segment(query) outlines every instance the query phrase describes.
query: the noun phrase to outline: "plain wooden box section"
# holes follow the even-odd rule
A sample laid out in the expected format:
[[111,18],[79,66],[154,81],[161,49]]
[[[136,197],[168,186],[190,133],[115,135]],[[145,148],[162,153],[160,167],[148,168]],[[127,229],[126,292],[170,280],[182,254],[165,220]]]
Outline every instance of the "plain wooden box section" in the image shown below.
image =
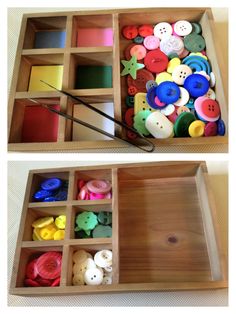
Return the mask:
[[[211,62],[213,71],[216,77],[215,91],[221,107],[222,118],[225,122],[228,130],[227,103],[227,82],[222,80],[221,75],[224,70],[224,64],[214,31],[214,21],[211,10],[207,8],[146,8],[144,9],[127,9],[49,13],[24,15],[19,40],[14,69],[14,76],[12,82],[9,99],[9,139],[8,150],[13,151],[63,151],[74,150],[128,147],[121,142],[114,140],[72,141],[72,123],[60,117],[59,122],[57,142],[47,143],[22,143],[20,136],[22,128],[22,113],[18,112],[16,106],[20,101],[22,110],[29,102],[26,98],[49,98],[58,97],[62,111],[72,115],[73,111],[73,102],[67,97],[57,92],[28,92],[27,87],[31,65],[40,64],[52,65],[57,64],[63,64],[64,68],[63,75],[63,88],[91,103],[114,102],[114,115],[116,119],[121,120],[126,108],[124,100],[127,92],[126,79],[120,77],[120,60],[123,55],[124,48],[128,42],[121,36],[121,28],[125,25],[151,23],[155,24],[159,21],[173,22],[177,20],[186,19],[190,21],[197,21],[201,24],[207,47],[207,54]],[[74,89],[76,65],[112,65],[112,88],[78,89]],[[109,27],[113,29],[113,46],[85,47],[76,47],[77,28],[92,28]],[[194,138],[173,138],[160,140],[151,139],[156,146],[180,146],[191,145],[198,147],[199,152],[204,145],[204,149],[213,145],[217,147],[228,143],[227,135],[223,136]],[[33,49],[34,33],[38,30],[66,30],[66,41],[65,48]],[[120,127],[116,125],[115,134],[119,136],[126,137]]]
[[[58,295],[111,292],[165,290],[215,289],[227,287],[226,263],[221,249],[216,221],[214,199],[208,181],[208,176],[205,162],[156,162],[152,163],[99,166],[75,168],[62,168],[30,171],[26,190],[15,255],[10,290],[11,294],[28,296],[32,295]],[[92,253],[101,249],[111,249],[113,253],[113,284],[97,286],[72,286],[72,253],[80,247]],[[61,279],[60,287],[49,287],[29,288],[23,286],[26,265],[32,255],[50,250],[58,250],[63,252]],[[88,239],[74,239],[74,226],[75,214],[84,210],[97,211],[111,211],[113,215],[112,228],[112,238]],[[65,237],[64,241],[31,241],[32,229],[31,224],[33,220],[44,215],[58,215],[62,213],[66,214],[67,220]],[[69,179],[68,201],[53,203],[39,203],[32,202],[32,195],[41,180],[53,176],[58,176],[64,179]],[[82,201],[76,200],[77,187],[76,183],[78,179],[90,180],[91,178],[112,180],[112,200]]]

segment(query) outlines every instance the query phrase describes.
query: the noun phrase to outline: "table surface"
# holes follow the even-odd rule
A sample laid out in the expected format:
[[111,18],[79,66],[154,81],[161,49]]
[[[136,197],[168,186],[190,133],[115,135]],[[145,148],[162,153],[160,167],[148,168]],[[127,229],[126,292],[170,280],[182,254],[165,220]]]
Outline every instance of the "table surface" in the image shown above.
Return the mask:
[[[8,305],[11,306],[98,306],[227,306],[228,302],[228,289],[221,289],[219,290],[196,291],[160,292],[142,292],[96,295],[57,296],[43,297],[21,297],[8,295]],[[36,169],[62,167],[82,166],[89,165],[109,164],[109,162],[87,162],[67,161],[63,162],[47,161],[9,161],[8,164],[8,277],[10,282],[12,268],[17,237],[25,190],[28,173],[29,169]],[[207,163],[210,181],[215,198],[216,203],[217,217],[222,245],[224,254],[227,260],[228,227],[227,224],[228,219],[228,215],[227,211],[228,207],[228,165],[226,161],[218,162],[212,161]],[[122,163],[122,161],[117,160],[116,163]]]
[[[9,8],[8,11],[8,86],[10,90],[10,84],[12,77],[14,63],[19,34],[21,23],[22,15],[25,13],[30,13],[60,11],[76,11],[81,10],[78,8]],[[225,70],[222,74],[222,78],[224,81],[228,79],[228,8],[213,8],[212,10],[215,21],[216,37],[219,42],[220,47],[222,47],[221,52],[223,57],[225,61]],[[156,148],[155,152],[160,153],[202,153],[206,152],[211,153],[227,153],[227,145],[221,145],[205,145],[197,146],[199,145],[175,146],[163,146]],[[102,152],[106,153],[142,153],[140,150],[134,147],[127,148],[123,148],[103,149]],[[92,153],[101,152],[100,150],[90,149],[92,150],[81,150],[80,153]],[[91,8],[83,8],[83,10],[91,10]]]

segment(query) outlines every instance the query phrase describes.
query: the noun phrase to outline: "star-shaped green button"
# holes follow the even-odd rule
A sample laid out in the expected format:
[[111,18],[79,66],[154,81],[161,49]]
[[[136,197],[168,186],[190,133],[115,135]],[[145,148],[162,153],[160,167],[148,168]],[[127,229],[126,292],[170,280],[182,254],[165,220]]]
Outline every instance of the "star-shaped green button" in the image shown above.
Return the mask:
[[125,60],[121,60],[121,62],[124,66],[125,67],[122,72],[121,75],[122,76],[129,74],[131,75],[133,79],[136,79],[136,74],[137,70],[144,68],[145,65],[140,63],[137,63],[137,60],[135,56],[132,56],[132,57],[129,61]]

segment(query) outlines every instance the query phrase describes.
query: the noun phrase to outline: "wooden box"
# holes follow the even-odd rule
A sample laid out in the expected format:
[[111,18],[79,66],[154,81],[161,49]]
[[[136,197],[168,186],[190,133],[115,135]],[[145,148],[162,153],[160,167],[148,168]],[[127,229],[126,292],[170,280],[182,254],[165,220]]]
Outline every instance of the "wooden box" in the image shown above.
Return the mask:
[[[227,287],[226,263],[223,258],[216,221],[214,200],[208,180],[207,168],[205,162],[190,161],[192,162],[160,162],[136,164],[124,164],[70,168],[62,168],[30,171],[28,179],[14,261],[10,290],[11,294],[28,296],[33,295],[57,295],[130,291],[214,289]],[[86,286],[72,286],[72,252],[80,247],[93,253],[97,250],[104,249],[110,249],[113,253],[113,281],[112,285]],[[25,268],[29,258],[34,253],[46,252],[52,250],[63,251],[60,287],[24,287]],[[81,210],[96,211],[112,211],[112,238],[74,239],[74,226],[75,214]],[[65,239],[60,241],[32,241],[32,221],[42,216],[63,214],[67,216]],[[58,202],[32,202],[32,197],[41,179],[55,176],[69,180],[68,201]],[[93,178],[110,180],[112,184],[112,200],[76,200],[77,188],[77,179],[89,180]]]
[[[113,107],[114,117],[119,120],[124,119],[124,113],[126,108],[125,101],[127,90],[125,78],[120,76],[121,68],[119,60],[123,58],[124,48],[128,42],[121,36],[121,30],[124,25],[134,24],[138,25],[148,23],[154,24],[160,21],[172,22],[183,19],[200,22],[207,47],[207,54],[210,60],[216,79],[215,93],[220,104],[222,117],[228,129],[227,114],[227,80],[223,80],[221,76],[224,70],[224,61],[221,56],[214,28],[214,21],[211,10],[207,8],[147,8],[143,9],[125,9],[94,11],[62,12],[24,15],[21,28],[14,69],[14,73],[9,97],[9,142],[8,147],[9,151],[78,151],[84,149],[97,149],[127,147],[127,144],[116,140],[107,140],[103,138],[91,140],[91,137],[81,139],[77,137],[73,138],[73,123],[60,117],[57,129],[57,138],[52,142],[53,135],[34,142],[22,142],[22,130],[24,123],[24,112],[26,106],[35,106],[35,104],[29,101],[29,97],[60,106],[61,111],[73,115],[74,102],[66,96],[52,90],[48,91],[28,91],[29,80],[32,66],[37,65],[63,65],[62,87],[76,96],[80,96],[83,100],[93,104],[101,105],[108,104]],[[76,84],[77,70],[77,66],[102,66],[112,68],[112,82],[100,88],[80,88]],[[177,145],[179,153],[185,145],[197,146],[200,152],[202,146],[206,150],[214,145],[219,148],[222,144],[227,144],[227,130],[226,135],[222,136],[194,138],[172,138],[160,140],[156,139],[151,140],[157,147],[162,146]],[[36,35],[42,31],[62,32],[66,33],[65,45],[58,44],[59,48],[34,48]],[[106,41],[100,41],[91,42],[77,40],[78,33],[86,35],[86,31],[92,28],[98,31],[98,39],[104,32],[112,32],[113,37]],[[113,128],[116,135],[125,138],[126,134],[117,124]],[[85,111],[79,118],[88,122],[96,123],[96,117],[91,122]]]

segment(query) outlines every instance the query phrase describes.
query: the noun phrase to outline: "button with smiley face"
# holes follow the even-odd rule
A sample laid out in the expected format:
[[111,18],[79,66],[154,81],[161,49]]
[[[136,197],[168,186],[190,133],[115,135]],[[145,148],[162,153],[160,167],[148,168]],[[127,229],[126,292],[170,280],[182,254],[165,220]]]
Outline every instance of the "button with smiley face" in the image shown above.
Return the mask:
[[154,138],[168,138],[173,136],[173,125],[166,117],[166,116],[161,113],[157,111],[152,113],[147,117],[145,126],[151,134],[152,134]]
[[190,67],[186,65],[182,64],[175,67],[172,73],[172,77],[174,82],[179,85],[183,85],[186,78],[192,74],[192,71]]
[[165,37],[170,37],[168,36],[172,35],[172,28],[170,24],[166,22],[162,22],[157,24],[156,24],[154,28],[154,35],[160,39],[163,39]]

